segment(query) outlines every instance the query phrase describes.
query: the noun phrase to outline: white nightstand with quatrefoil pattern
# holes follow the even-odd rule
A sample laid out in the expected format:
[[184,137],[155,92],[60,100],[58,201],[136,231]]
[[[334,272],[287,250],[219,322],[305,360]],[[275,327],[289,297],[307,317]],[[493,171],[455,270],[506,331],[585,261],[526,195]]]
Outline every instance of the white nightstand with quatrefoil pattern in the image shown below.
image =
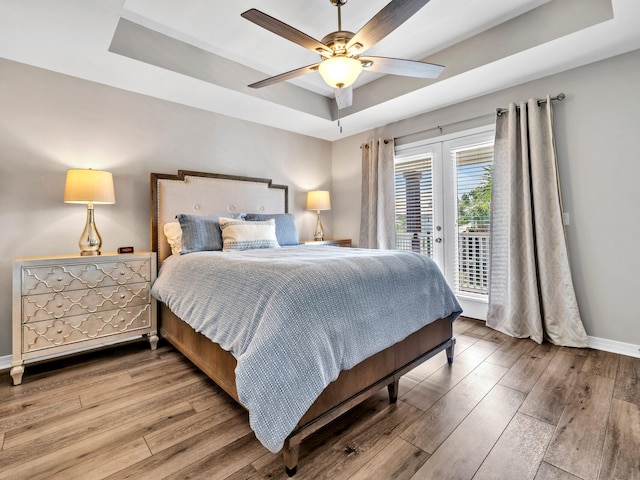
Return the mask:
[[130,254],[105,254],[98,256],[82,256],[76,255],[19,259],[13,262],[13,357],[11,373],[14,385],[19,385],[22,381],[25,360],[33,360],[74,351],[139,336],[147,337],[153,350],[158,343],[156,301],[150,296],[150,289],[156,275],[156,254],[152,252]]

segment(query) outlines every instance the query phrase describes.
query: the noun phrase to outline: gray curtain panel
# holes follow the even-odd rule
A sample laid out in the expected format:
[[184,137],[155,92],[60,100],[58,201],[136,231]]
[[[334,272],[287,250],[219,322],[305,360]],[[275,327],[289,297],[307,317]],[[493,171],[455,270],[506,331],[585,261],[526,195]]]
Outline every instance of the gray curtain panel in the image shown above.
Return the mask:
[[552,100],[548,97],[545,103],[532,99],[519,105],[512,103],[507,112],[497,116],[492,189],[490,287],[487,325],[513,337],[530,338],[539,343],[546,339],[559,346],[586,347],[589,342],[580,317],[572,281],[565,234],[553,126]]
[[361,145],[362,155],[362,182],[361,217],[359,241],[359,247],[363,248],[386,249],[395,249],[395,198],[394,175],[394,140],[377,139]]

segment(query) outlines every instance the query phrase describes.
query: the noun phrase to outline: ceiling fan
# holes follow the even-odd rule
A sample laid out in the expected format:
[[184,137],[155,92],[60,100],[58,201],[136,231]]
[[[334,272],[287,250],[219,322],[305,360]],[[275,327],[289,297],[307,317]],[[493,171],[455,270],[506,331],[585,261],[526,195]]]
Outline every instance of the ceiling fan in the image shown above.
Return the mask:
[[281,21],[255,9],[250,9],[240,15],[246,19],[278,35],[318,54],[322,57],[320,62],[277,75],[249,85],[254,89],[268,86],[313,72],[318,71],[326,83],[335,89],[336,101],[340,109],[352,106],[352,86],[363,69],[380,73],[425,78],[435,78],[444,70],[443,66],[417,61],[393,58],[360,55],[401,25],[431,0],[393,0],[375,15],[356,33],[342,30],[341,19],[341,8],[349,0],[329,0],[331,4],[338,8],[338,30],[330,33],[319,41]]

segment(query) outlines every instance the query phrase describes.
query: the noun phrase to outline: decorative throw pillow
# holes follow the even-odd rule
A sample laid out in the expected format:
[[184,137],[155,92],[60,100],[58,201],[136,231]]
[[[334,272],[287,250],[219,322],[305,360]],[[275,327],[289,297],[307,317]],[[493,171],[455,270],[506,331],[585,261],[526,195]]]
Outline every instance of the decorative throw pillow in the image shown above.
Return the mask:
[[246,214],[245,219],[249,221],[263,221],[271,219],[275,220],[276,237],[280,246],[284,246],[299,245],[299,239],[294,215],[289,213],[285,213],[283,214]]
[[189,214],[178,214],[176,217],[179,221],[182,232],[182,254],[203,251],[217,251],[222,250],[223,246],[221,230],[219,220],[222,217],[237,219],[241,219],[244,214],[238,214],[234,215],[228,214],[197,215]]
[[182,230],[179,222],[166,222],[163,228],[166,239],[171,248],[172,254],[180,254],[182,251]]
[[275,232],[275,219],[263,221],[246,221],[221,217],[219,223],[222,231],[223,247],[224,252],[232,251],[267,248],[278,248],[279,246]]

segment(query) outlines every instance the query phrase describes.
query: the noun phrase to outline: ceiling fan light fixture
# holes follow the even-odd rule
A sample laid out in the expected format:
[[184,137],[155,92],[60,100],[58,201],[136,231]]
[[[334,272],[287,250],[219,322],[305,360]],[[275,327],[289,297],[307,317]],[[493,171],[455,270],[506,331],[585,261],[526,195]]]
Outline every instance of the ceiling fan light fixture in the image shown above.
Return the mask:
[[342,55],[338,55],[327,59],[321,62],[317,68],[324,81],[330,86],[334,88],[341,88],[350,86],[355,82],[362,71],[362,65],[360,61],[356,59]]

